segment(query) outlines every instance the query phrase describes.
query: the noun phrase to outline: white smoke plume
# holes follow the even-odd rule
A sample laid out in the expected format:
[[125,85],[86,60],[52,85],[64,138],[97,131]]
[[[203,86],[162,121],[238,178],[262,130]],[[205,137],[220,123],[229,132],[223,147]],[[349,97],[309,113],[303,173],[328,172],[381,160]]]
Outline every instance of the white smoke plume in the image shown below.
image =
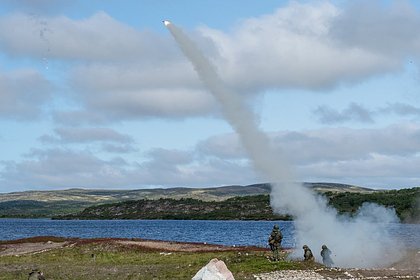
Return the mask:
[[374,267],[386,265],[397,260],[400,256],[397,245],[390,237],[386,230],[386,222],[395,221],[395,213],[379,206],[367,205],[368,211],[362,209],[357,217],[353,219],[338,218],[335,210],[328,207],[325,199],[316,195],[311,191],[296,182],[292,169],[286,161],[283,155],[276,153],[270,146],[270,142],[267,136],[259,129],[252,111],[247,109],[242,99],[234,92],[230,91],[218,75],[214,67],[193,42],[179,28],[165,20],[165,25],[169,30],[183,52],[193,65],[203,83],[220,103],[224,116],[239,136],[255,167],[266,179],[272,182],[271,205],[274,211],[280,213],[286,212],[294,216],[298,245],[296,254],[304,255],[300,248],[306,243],[312,250],[317,260],[321,262],[318,251],[324,243],[333,251],[333,257],[335,265],[343,267]]

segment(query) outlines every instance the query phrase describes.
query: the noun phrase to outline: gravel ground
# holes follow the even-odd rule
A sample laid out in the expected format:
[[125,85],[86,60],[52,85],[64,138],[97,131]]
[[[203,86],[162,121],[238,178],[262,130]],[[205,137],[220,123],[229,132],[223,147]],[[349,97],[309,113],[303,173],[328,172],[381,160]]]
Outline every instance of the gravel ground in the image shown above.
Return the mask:
[[372,280],[387,279],[420,279],[420,250],[412,250],[407,252],[405,256],[401,260],[386,268],[368,269],[346,268],[325,268],[302,270],[284,270],[254,275],[255,280],[266,280],[289,279],[300,279],[304,280],[317,279],[346,279],[359,280],[368,279]]
[[420,279],[420,268],[414,269],[407,269],[399,270],[390,268],[388,269],[344,269],[336,268],[330,269],[324,268],[326,269],[310,270],[284,270],[254,275],[255,280],[267,280],[290,279],[315,280],[320,279],[325,279],[336,280],[340,279],[353,280],[373,279],[377,280],[382,279]]
[[266,273],[255,275],[254,274],[254,278],[257,280],[266,280],[285,279],[295,279],[308,280],[325,279],[324,277],[314,271],[307,271],[287,270],[283,270],[281,271],[277,271],[270,273]]

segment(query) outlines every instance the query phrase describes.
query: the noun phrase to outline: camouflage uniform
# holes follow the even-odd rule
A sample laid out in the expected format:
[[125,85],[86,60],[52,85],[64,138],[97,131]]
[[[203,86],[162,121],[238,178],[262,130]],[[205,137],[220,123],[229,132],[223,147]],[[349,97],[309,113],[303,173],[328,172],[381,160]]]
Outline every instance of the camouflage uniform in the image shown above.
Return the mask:
[[311,261],[311,262],[315,261],[315,259],[313,255],[311,250],[310,249],[307,245],[305,245],[303,246],[304,254],[304,261]]
[[328,249],[326,245],[322,245],[322,249],[320,253],[322,257],[323,263],[326,267],[332,267],[333,265],[334,264],[332,259],[331,258],[331,250]]
[[274,225],[273,229],[269,237],[268,242],[271,250],[273,254],[273,260],[277,261],[280,259],[279,256],[279,251],[281,244],[282,239],[283,237],[278,225]]
[[29,273],[28,280],[45,280],[45,278],[42,272],[37,269],[33,269],[32,272]]

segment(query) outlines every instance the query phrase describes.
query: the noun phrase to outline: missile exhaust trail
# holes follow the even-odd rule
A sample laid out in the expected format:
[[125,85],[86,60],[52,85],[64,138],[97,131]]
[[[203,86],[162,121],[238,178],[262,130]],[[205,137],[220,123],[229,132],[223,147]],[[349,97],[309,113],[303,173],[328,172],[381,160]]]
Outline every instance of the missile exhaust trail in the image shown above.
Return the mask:
[[[259,171],[263,167],[270,170],[264,170],[262,174],[277,174],[276,178],[269,178],[277,181],[281,181],[290,176],[292,170],[278,169],[279,162],[272,154],[268,138],[258,128],[253,113],[249,110],[247,110],[242,98],[233,92],[229,92],[223,82],[218,75],[214,67],[195,45],[182,31],[169,21],[165,20],[164,23],[175,39],[183,52],[191,62],[203,83],[210,91],[214,97],[218,100],[224,115],[230,124],[240,137],[243,144],[253,160]],[[272,164],[265,164],[268,160]]]
[[381,265],[395,261],[399,256],[397,243],[390,238],[387,229],[376,224],[370,224],[360,219],[355,219],[343,221],[336,218],[337,212],[333,209],[327,206],[326,201],[318,197],[310,190],[297,183],[291,167],[280,153],[270,147],[270,139],[259,129],[253,112],[247,109],[242,98],[234,92],[229,91],[227,87],[217,73],[216,69],[184,32],[168,20],[163,20],[164,24],[176,41],[184,54],[192,64],[200,79],[206,87],[219,102],[225,118],[237,133],[255,168],[271,183],[272,187],[270,198],[270,202],[274,212],[283,213],[287,212],[293,216],[296,229],[297,247],[307,244],[314,249],[321,248],[321,244],[327,244],[336,254],[334,261],[338,266],[355,267],[365,267]]

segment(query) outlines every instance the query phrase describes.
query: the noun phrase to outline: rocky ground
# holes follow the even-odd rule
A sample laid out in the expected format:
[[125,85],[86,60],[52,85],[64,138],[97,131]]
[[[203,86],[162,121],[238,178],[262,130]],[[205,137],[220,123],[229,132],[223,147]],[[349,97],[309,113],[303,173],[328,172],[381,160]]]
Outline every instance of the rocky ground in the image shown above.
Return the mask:
[[259,274],[254,276],[256,280],[266,280],[289,279],[311,280],[330,279],[351,279],[355,280],[370,279],[420,279],[420,274],[418,270],[417,271],[409,270],[407,271],[384,269],[366,270],[350,269],[322,269],[314,271],[284,270],[270,273]]
[[314,280],[321,279],[352,279],[356,280],[363,279],[420,279],[420,251],[414,250],[407,253],[403,259],[389,267],[384,268],[368,269],[346,268],[322,268],[310,270],[282,270],[269,273],[258,274],[254,276],[256,280],[266,280],[289,279]]

